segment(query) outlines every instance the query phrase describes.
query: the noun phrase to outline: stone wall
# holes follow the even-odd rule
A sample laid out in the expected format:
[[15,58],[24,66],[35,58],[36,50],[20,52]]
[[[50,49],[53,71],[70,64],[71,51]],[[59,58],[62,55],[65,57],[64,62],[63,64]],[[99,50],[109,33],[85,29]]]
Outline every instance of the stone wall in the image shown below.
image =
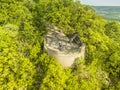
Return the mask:
[[50,45],[45,43],[47,42],[44,40],[44,48],[47,53],[51,56],[55,57],[61,64],[62,66],[66,68],[66,67],[70,67],[73,63],[76,58],[80,57],[84,58],[85,56],[84,57],[85,53],[85,46],[83,43],[82,46],[80,48],[79,52],[73,52],[75,53],[71,52],[67,53],[63,51],[59,51],[59,50],[48,46]]

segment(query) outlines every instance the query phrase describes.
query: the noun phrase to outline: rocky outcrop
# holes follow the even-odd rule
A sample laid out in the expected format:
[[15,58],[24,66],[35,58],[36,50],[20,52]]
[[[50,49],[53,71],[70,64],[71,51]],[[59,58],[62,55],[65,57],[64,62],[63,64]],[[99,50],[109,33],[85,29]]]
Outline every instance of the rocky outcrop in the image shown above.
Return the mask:
[[[85,56],[84,57],[85,53],[85,45],[83,43],[79,44],[75,44],[77,43],[71,41],[71,39],[66,36],[66,35],[61,32],[59,32],[56,30],[52,30],[45,36],[44,41],[44,48],[47,53],[51,56],[55,57],[61,64],[63,67],[70,67],[73,63],[76,58],[80,57],[84,58]],[[74,38],[76,37],[72,38],[72,39],[76,39]]]

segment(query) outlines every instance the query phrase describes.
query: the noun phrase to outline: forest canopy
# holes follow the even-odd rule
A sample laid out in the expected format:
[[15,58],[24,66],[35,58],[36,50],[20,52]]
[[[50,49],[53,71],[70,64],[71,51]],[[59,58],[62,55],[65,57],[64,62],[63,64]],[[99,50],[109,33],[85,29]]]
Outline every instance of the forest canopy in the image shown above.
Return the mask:
[[[115,21],[110,21],[112,22],[107,21],[97,14],[95,10],[91,6],[81,4],[79,0],[0,0],[0,90],[119,90],[120,88],[120,29],[120,24]],[[76,33],[79,35],[80,39],[86,46],[86,50],[85,59],[79,58],[76,59],[72,67],[68,68],[63,68],[59,62],[55,58],[50,56],[44,51],[43,47],[44,37],[49,30],[47,28],[46,23],[53,25],[61,29],[66,35],[70,35]]]

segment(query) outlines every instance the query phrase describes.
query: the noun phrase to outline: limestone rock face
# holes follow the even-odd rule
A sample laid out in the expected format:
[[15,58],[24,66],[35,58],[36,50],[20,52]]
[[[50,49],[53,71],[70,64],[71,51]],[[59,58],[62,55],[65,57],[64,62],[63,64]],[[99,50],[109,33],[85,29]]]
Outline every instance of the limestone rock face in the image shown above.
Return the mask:
[[74,60],[78,57],[80,57],[84,58],[85,52],[85,45],[83,43],[79,44],[71,41],[71,39],[66,36],[66,35],[61,32],[59,32],[55,30],[52,30],[45,36],[44,41],[44,48],[47,53],[51,56],[55,57],[61,64],[63,67],[69,67],[73,64]]

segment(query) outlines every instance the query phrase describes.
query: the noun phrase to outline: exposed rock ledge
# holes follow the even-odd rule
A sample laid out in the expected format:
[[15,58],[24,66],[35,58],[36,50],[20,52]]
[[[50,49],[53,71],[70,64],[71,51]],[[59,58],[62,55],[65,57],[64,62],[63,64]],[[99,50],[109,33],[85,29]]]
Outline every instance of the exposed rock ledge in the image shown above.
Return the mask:
[[55,30],[51,29],[49,33],[45,36],[44,41],[44,48],[47,53],[51,56],[53,56],[60,62],[63,67],[69,67],[73,64],[74,60],[78,57],[80,57],[84,58],[85,52],[85,45],[83,43],[79,43],[75,42],[76,38],[74,38],[76,37],[72,38],[72,42],[70,38],[69,38],[64,34]]

